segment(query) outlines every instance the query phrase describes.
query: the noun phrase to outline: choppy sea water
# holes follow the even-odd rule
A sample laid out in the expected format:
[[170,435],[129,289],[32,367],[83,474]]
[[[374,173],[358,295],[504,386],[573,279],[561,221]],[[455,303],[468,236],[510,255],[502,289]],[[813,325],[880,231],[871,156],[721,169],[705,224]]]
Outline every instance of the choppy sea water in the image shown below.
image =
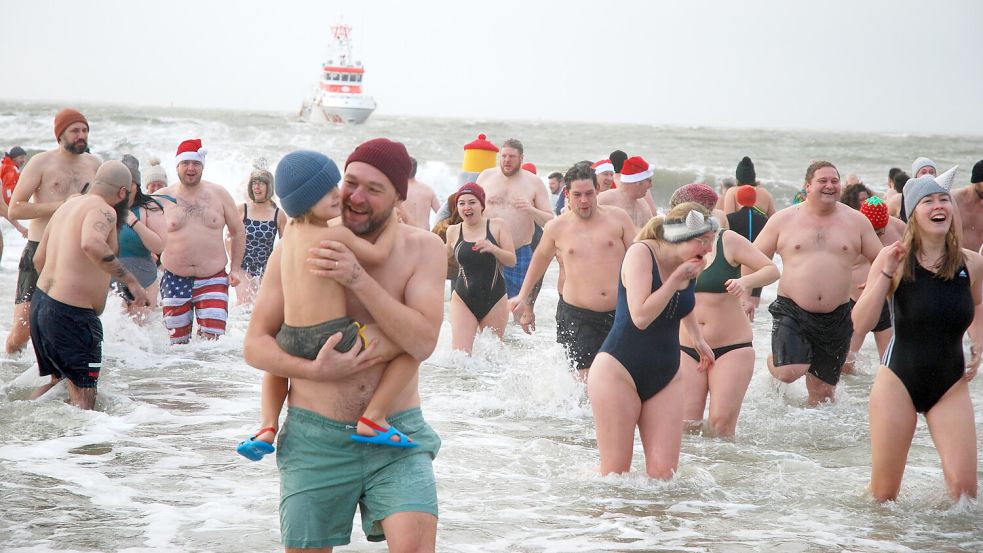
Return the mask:
[[[450,351],[450,327],[445,319],[436,353],[420,368],[424,415],[444,439],[435,465],[440,503],[438,552],[734,551],[983,551],[983,509],[976,500],[953,504],[946,498],[939,461],[923,420],[918,424],[899,501],[884,506],[873,503],[865,491],[870,459],[866,403],[877,359],[871,338],[861,351],[859,375],[844,377],[835,404],[806,410],[804,384],[776,385],[763,364],[770,346],[770,317],[764,307],[775,296],[775,286],[767,288],[754,324],[757,362],[734,441],[685,435],[677,479],[667,484],[645,479],[639,443],[632,475],[600,477],[592,420],[583,387],[568,376],[561,349],[555,343],[555,267],[537,305],[538,331],[532,337],[510,327],[504,344],[481,335],[472,358]],[[241,361],[248,310],[233,308],[226,338],[171,348],[159,317],[140,328],[119,313],[119,301],[112,299],[103,316],[105,363],[96,411],[83,412],[62,403],[64,389],[41,401],[26,400],[38,380],[33,355],[27,353],[0,361],[0,550],[16,552],[67,551],[278,551],[278,478],[273,458],[254,464],[233,453],[234,445],[258,426],[260,372]],[[420,178],[448,194],[456,182],[462,145],[482,131],[498,142],[511,135],[525,141],[526,157],[544,171],[561,170],[578,159],[597,159],[617,147],[659,162],[655,195],[660,206],[678,184],[729,173],[745,153],[755,159],[760,179],[782,199],[791,197],[811,159],[829,158],[844,171],[856,171],[877,188],[891,165],[904,167],[919,154],[931,156],[941,165],[971,165],[983,151],[980,138],[858,135],[781,131],[696,129],[540,123],[380,118],[355,128],[311,127],[285,115],[89,107],[92,151],[106,157],[159,155],[174,179],[169,159],[180,139],[201,136],[210,150],[205,178],[226,185],[240,199],[250,162],[261,155],[272,162],[294,147],[315,148],[341,160],[362,139],[383,135],[403,140],[421,163]],[[51,117],[58,107],[0,104],[0,135],[12,145],[41,149],[52,148]],[[3,222],[5,250],[0,267],[0,329],[9,329],[17,262],[24,240]],[[978,378],[971,386],[978,432],[983,431],[983,386]],[[366,543],[357,525],[349,551],[382,551],[385,546]]]

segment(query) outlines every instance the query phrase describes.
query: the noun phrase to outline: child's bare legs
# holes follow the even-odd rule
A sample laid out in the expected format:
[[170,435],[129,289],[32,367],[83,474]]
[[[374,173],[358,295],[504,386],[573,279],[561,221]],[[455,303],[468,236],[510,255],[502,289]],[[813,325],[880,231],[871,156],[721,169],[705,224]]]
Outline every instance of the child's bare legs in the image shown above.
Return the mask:
[[[264,373],[261,391],[261,428],[269,428],[278,429],[279,417],[283,404],[287,396],[289,380],[269,373]],[[256,440],[272,444],[277,430],[271,431],[267,430],[255,436]]]
[[[409,355],[404,353],[395,358],[387,365],[376,389],[373,394],[368,406],[362,416],[383,427],[388,427],[385,421],[386,416],[390,414],[399,397],[416,375],[419,363]],[[372,437],[378,433],[360,420],[357,425],[357,434]],[[399,436],[393,436],[393,441],[399,441]]]

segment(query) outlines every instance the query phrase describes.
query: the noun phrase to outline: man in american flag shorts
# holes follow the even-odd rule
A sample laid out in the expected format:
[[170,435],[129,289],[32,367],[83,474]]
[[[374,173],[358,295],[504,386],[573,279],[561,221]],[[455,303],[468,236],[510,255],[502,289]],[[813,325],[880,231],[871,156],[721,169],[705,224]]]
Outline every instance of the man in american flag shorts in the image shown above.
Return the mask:
[[[165,325],[169,332],[172,345],[190,342],[194,320],[198,321],[198,336],[213,340],[225,332],[228,311],[229,287],[239,283],[245,244],[245,230],[231,195],[222,186],[201,180],[206,152],[199,139],[182,141],[176,155],[178,182],[160,190],[156,194],[164,208],[167,225],[166,245],[160,261],[165,271],[161,281],[161,302]],[[231,273],[226,271],[227,263],[224,235],[227,226],[231,247]]]

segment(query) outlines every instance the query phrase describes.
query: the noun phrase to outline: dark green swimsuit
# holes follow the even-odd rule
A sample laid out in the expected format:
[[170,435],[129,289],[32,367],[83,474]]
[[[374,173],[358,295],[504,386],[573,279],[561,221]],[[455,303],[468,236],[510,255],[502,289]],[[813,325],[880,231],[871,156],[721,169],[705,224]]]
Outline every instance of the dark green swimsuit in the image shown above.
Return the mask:
[[[741,266],[733,266],[727,261],[723,247],[723,235],[728,230],[723,230],[719,233],[716,248],[716,255],[710,266],[705,268],[698,278],[695,289],[695,293],[727,293],[725,282],[732,279],[737,279],[741,277]],[[734,344],[712,349],[715,358],[718,359],[728,352],[733,350],[753,346],[749,341],[744,343]],[[699,353],[693,348],[681,346],[680,350],[699,362]]]

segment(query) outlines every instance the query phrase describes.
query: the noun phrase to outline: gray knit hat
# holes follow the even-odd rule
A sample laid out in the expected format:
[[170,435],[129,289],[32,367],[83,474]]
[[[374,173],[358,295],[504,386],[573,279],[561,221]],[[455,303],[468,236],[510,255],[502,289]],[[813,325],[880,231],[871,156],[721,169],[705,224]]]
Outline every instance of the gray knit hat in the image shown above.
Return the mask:
[[912,164],[911,175],[914,179],[920,169],[926,167],[931,167],[937,170],[937,166],[935,162],[930,159],[926,157],[918,157]]
[[663,239],[668,242],[673,243],[679,243],[700,236],[709,232],[719,232],[720,226],[716,219],[712,216],[707,216],[693,208],[683,219],[667,219],[663,224]]
[[308,211],[323,197],[339,184],[342,176],[334,161],[323,154],[314,151],[300,150],[288,154],[282,158],[277,166],[274,179],[276,195],[280,198],[281,205],[288,216],[295,217]]
[[924,175],[918,178],[909,180],[905,185],[903,193],[905,212],[906,216],[910,220],[913,212],[918,203],[924,198],[932,194],[940,193],[949,194],[955,176],[955,172],[958,166],[954,166],[942,174],[936,177],[929,175]]
[[122,163],[130,170],[132,181],[139,185],[141,182],[141,176],[139,168],[139,161],[132,154],[124,154],[121,159]]

